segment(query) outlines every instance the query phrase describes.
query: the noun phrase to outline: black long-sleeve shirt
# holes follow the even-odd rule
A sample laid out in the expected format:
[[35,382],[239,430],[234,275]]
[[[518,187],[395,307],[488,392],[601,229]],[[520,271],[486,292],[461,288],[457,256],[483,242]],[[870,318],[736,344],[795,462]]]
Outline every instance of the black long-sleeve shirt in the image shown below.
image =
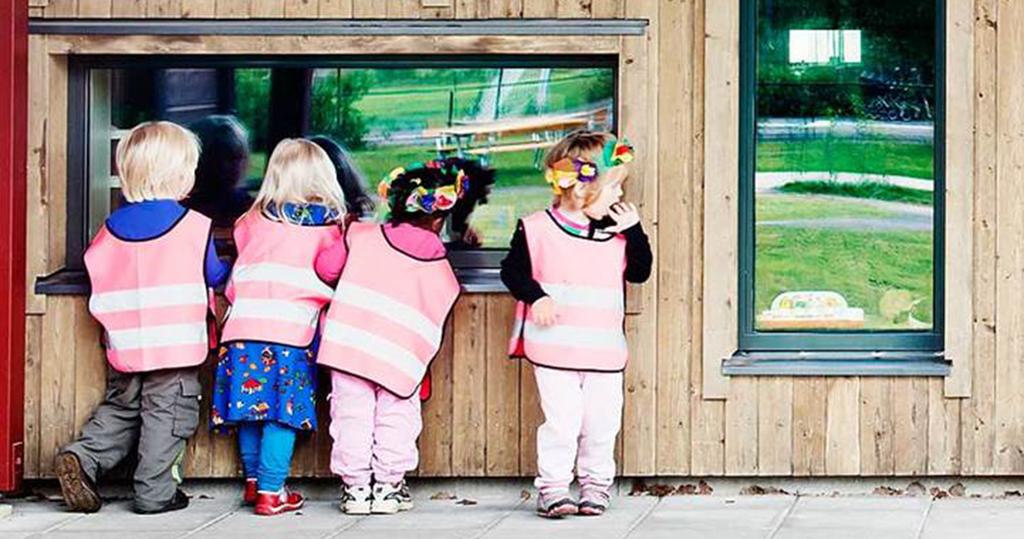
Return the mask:
[[[506,287],[517,300],[530,304],[547,295],[539,284],[532,276],[532,267],[524,230],[521,220],[512,238],[508,254],[502,262],[500,276]],[[625,254],[626,258],[626,266],[623,277],[627,282],[638,283],[644,282],[649,278],[653,262],[653,257],[648,238],[643,229],[642,224],[638,223],[622,232],[626,240]],[[595,230],[592,223],[591,234]]]

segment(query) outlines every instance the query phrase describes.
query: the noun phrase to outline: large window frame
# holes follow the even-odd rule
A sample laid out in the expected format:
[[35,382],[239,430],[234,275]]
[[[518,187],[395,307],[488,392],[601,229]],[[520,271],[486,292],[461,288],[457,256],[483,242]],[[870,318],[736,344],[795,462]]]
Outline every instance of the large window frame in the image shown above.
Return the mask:
[[[832,369],[824,361],[815,368],[807,361],[822,360],[834,361],[833,366],[847,371],[839,374],[870,373],[885,360],[899,361],[924,360],[914,368],[886,370],[878,374],[922,374],[943,375],[948,373],[948,364],[943,359],[945,324],[945,178],[946,8],[944,0],[936,0],[935,86],[934,155],[933,299],[934,315],[932,328],[926,331],[854,332],[760,332],[755,329],[754,297],[755,239],[755,189],[757,66],[757,0],[740,0],[739,170],[738,351],[725,365],[725,374],[828,374]],[[798,360],[804,362],[785,365],[786,360]],[[774,367],[766,367],[767,360],[774,360]]]
[[[90,240],[88,228],[89,204],[89,167],[90,71],[96,69],[141,68],[315,68],[365,69],[380,68],[409,69],[450,68],[604,68],[612,70],[613,104],[617,107],[620,101],[620,60],[618,54],[465,54],[453,55],[432,53],[420,55],[409,54],[283,55],[256,54],[192,55],[177,54],[157,55],[128,54],[120,55],[69,55],[68,60],[67,200],[66,252],[64,267],[53,274],[36,280],[36,294],[84,294],[89,290],[82,256]],[[453,250],[449,252],[449,258],[464,287],[470,292],[504,292],[497,270],[508,249],[483,248]],[[620,120],[617,114],[612,114],[612,129],[617,130]]]

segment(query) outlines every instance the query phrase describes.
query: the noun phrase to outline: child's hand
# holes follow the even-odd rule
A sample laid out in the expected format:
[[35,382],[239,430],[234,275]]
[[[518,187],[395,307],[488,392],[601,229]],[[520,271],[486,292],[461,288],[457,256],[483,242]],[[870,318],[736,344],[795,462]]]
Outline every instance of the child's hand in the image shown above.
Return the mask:
[[557,311],[555,303],[549,296],[545,296],[532,303],[531,310],[532,321],[536,324],[542,327],[547,327],[555,324],[557,320]]
[[619,233],[632,227],[640,222],[640,218],[636,206],[631,203],[623,203],[625,202],[612,205],[609,211],[609,215],[617,224],[613,227],[609,228],[610,231]]

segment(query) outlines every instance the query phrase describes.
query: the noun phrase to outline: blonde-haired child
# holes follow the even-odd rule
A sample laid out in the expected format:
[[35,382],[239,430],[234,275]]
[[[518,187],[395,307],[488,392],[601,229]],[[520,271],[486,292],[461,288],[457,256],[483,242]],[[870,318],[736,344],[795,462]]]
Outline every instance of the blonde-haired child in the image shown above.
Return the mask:
[[197,429],[200,388],[198,366],[206,360],[209,350],[210,290],[224,281],[229,269],[219,261],[210,238],[211,220],[178,204],[192,188],[200,147],[191,132],[171,122],[147,122],[134,127],[117,145],[116,161],[125,203],[109,216],[84,255],[92,288],[88,309],[105,329],[105,347],[109,364],[105,397],[82,430],[81,436],[57,454],[55,468],[66,504],[73,511],[94,512],[102,507],[95,481],[134,451],[139,461],[134,474],[135,512],[156,513],[186,508],[189,498],[178,488],[186,441]]
[[298,509],[304,502],[302,495],[285,488],[297,432],[315,430],[316,368],[313,350],[321,312],[330,300],[334,290],[318,278],[313,265],[319,253],[341,239],[341,225],[345,216],[345,200],[335,176],[335,170],[327,154],[317,145],[305,139],[285,139],[276,146],[269,159],[263,184],[250,211],[237,220],[233,234],[239,255],[225,293],[231,305],[222,333],[211,414],[212,426],[237,425],[239,447],[246,479],[244,503],[254,505],[256,514],[273,515]]
[[[556,195],[552,208],[522,218],[513,237],[509,253],[502,265],[501,278],[518,302],[516,326],[510,344],[510,356],[528,359],[533,367],[545,421],[537,431],[538,489],[538,512],[545,517],[558,518],[569,514],[600,515],[606,510],[615,473],[614,442],[621,425],[623,372],[628,358],[624,329],[624,282],[643,283],[650,275],[653,254],[634,205],[621,202],[622,184],[628,176],[626,164],[632,160],[632,149],[608,133],[581,131],[569,135],[551,148],[546,158],[546,178]],[[575,465],[580,483],[580,499],[578,503],[569,495]]]

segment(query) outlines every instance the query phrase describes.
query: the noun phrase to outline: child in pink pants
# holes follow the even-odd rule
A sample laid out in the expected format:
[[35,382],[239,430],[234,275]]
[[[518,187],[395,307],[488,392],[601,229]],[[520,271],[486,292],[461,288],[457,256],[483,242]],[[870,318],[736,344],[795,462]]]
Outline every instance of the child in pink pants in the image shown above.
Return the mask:
[[[606,510],[615,473],[614,444],[620,428],[623,399],[622,382],[628,354],[624,332],[624,282],[644,282],[649,276],[653,258],[635,206],[621,203],[623,181],[627,178],[626,163],[632,160],[632,148],[607,133],[576,131],[552,147],[545,160],[546,177],[556,196],[554,206],[521,219],[501,271],[502,280],[518,302],[515,327],[510,345],[510,356],[528,359],[534,366],[535,377],[545,421],[537,431],[538,514],[552,519],[574,514],[597,516]],[[580,485],[580,500],[576,502],[569,493],[575,467]]]
[[484,200],[495,174],[471,161],[452,158],[394,170],[380,185],[379,192],[387,210],[387,224],[352,223],[346,231],[346,237],[323,252],[316,261],[316,272],[325,282],[338,284],[324,323],[318,363],[332,368],[331,419],[330,432],[332,437],[331,470],[343,480],[340,508],[348,514],[391,514],[412,508],[413,502],[403,476],[418,465],[417,439],[422,427],[419,389],[443,337],[443,328],[460,290],[439,234],[448,214],[469,215],[464,206]]

